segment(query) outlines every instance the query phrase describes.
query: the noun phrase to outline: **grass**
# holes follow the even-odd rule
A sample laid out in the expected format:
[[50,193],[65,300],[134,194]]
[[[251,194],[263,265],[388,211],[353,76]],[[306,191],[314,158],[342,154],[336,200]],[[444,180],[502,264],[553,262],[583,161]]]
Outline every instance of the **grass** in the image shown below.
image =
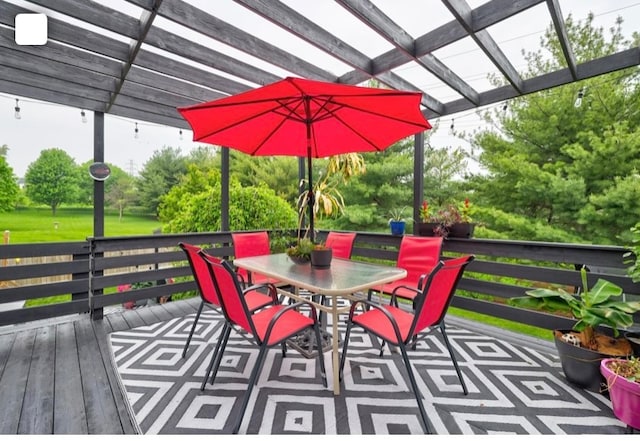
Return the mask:
[[527,335],[541,339],[551,341],[553,341],[553,336],[549,329],[537,327],[499,318],[453,307],[449,307],[448,311],[451,315],[479,322],[492,326]]
[[[59,208],[55,216],[53,216],[50,208],[20,208],[12,212],[0,213],[0,230],[9,232],[9,244],[44,242],[59,242],[84,240],[88,237],[93,236],[93,208]],[[104,229],[104,235],[109,237],[118,236],[151,234],[161,226],[160,222],[149,215],[125,214],[120,221],[116,212],[105,212]]]

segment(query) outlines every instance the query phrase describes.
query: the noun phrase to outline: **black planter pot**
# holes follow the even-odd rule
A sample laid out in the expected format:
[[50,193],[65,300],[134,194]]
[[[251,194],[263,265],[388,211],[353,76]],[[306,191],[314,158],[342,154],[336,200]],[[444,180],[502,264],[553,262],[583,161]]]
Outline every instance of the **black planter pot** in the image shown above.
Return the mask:
[[469,238],[473,237],[474,227],[475,229],[475,224],[466,222],[454,224],[448,229],[449,233],[448,237],[463,238]]
[[330,249],[316,250],[311,251],[311,266],[320,269],[329,268],[331,264],[332,258],[332,249],[328,248]]
[[631,345],[633,352],[636,357],[640,357],[640,331],[629,331],[625,333],[625,336]]
[[436,235],[435,230],[440,224],[435,222],[419,222],[417,225],[417,234],[420,236],[434,236]]
[[554,340],[558,353],[563,371],[567,381],[592,392],[601,393],[607,388],[604,385],[604,379],[600,371],[600,364],[601,360],[610,356],[565,342],[559,338],[558,332],[563,334],[571,331],[568,330],[558,330],[554,332]]

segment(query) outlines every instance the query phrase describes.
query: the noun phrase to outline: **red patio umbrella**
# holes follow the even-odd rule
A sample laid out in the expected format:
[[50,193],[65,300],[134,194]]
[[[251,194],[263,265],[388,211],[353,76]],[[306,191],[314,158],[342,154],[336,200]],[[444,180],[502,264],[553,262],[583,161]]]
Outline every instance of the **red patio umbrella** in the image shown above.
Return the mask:
[[[311,166],[312,159],[347,153],[381,151],[401,139],[432,127],[419,110],[421,93],[362,87],[289,77],[274,83],[229,97],[177,109],[193,128],[193,140],[233,148],[251,155],[272,156],[281,155],[307,157],[309,198],[313,193]],[[310,232],[313,240],[313,212],[310,216]],[[313,199],[307,204],[313,210]]]

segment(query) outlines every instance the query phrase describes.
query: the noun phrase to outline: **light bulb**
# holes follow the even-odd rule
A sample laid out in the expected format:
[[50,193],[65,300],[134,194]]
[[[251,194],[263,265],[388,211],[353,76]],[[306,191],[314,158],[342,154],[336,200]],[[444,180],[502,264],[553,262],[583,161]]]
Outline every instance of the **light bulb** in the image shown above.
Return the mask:
[[81,110],[81,119],[82,123],[87,123],[87,119],[86,114],[84,110]]
[[21,119],[21,115],[20,110],[21,110],[19,106],[19,101],[16,97],[16,105],[14,108],[15,112],[14,115],[15,119]]
[[179,131],[179,139],[182,140],[183,140],[183,133],[181,128]]
[[139,137],[138,133],[139,131],[137,125],[137,121],[135,124],[134,135],[134,139],[138,139]]
[[581,88],[578,92],[578,94],[576,99],[574,103],[574,107],[577,108],[579,108],[582,104],[582,102],[584,94],[584,88]]

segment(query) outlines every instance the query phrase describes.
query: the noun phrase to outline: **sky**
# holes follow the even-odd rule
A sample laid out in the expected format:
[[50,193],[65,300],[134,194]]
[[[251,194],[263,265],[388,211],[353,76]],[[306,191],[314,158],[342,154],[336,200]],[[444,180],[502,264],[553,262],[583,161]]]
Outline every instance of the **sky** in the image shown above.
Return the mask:
[[[23,177],[29,164],[37,159],[43,149],[62,148],[79,164],[93,159],[93,112],[86,111],[86,123],[82,122],[81,109],[41,102],[28,98],[0,93],[0,145],[7,145],[9,149],[7,159],[16,176]],[[200,144],[191,142],[192,131],[170,127],[132,120],[106,114],[105,119],[105,161],[136,175],[155,152],[167,145],[179,149],[185,155]],[[544,2],[522,16],[519,22],[508,21],[498,27],[490,29],[491,34],[519,71],[527,67],[520,49],[535,50],[539,45],[539,40],[549,23]],[[617,16],[624,17],[623,32],[630,36],[631,32],[640,29],[640,0],[559,0],[564,14],[572,13],[575,19],[584,20],[590,10],[594,13],[596,26],[612,27]],[[460,76],[478,90],[485,90],[488,86],[487,76],[492,72],[481,51],[455,44],[436,56],[458,72],[466,72]],[[432,120],[432,125],[440,127],[431,131],[430,144],[434,147],[470,147],[466,141],[452,136],[450,127],[453,123],[456,130],[470,131],[484,127],[476,111],[472,110]],[[354,27],[334,22],[329,6],[332,2],[302,2],[295,0],[284,0],[287,4],[307,14],[321,14],[326,7],[327,22],[322,25],[346,40],[362,37]],[[402,75],[443,102],[453,99],[443,90],[438,90],[437,83],[430,84],[424,70],[407,68]],[[426,17],[413,15],[391,17],[416,37],[425,32],[420,26]],[[14,119],[15,98],[19,99],[21,119]],[[373,58],[381,49],[372,47],[363,51]],[[397,0],[373,0],[380,7]],[[470,0],[471,8],[476,7],[487,0]],[[238,6],[228,1],[228,13],[232,14]],[[206,9],[211,3],[198,0],[197,6]],[[451,18],[434,16],[429,19],[447,21]],[[255,23],[246,23],[247,27],[257,32]],[[502,107],[504,103],[497,103],[492,107]],[[400,9],[411,12],[412,8],[405,7]],[[137,122],[138,138],[134,137]],[[402,0],[408,3],[419,0]],[[264,28],[264,32],[276,32]]]

